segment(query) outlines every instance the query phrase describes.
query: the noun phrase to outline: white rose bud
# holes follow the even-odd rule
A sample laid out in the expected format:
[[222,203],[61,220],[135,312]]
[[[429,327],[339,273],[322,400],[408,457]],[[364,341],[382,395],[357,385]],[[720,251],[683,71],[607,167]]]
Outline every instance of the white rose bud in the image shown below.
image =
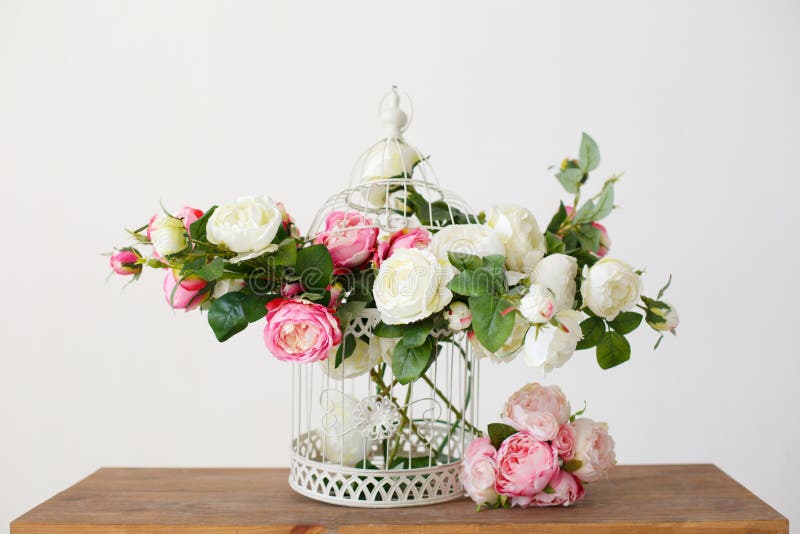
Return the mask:
[[539,284],[535,283],[530,286],[529,291],[521,300],[519,306],[520,313],[530,322],[536,324],[546,323],[553,317],[556,312],[556,301],[555,296],[551,290]]
[[444,317],[448,322],[449,329],[455,332],[463,330],[469,327],[472,321],[472,314],[468,306],[462,302],[458,301],[452,303],[444,313]]
[[531,328],[528,332],[524,343],[526,364],[532,367],[542,368],[545,372],[549,372],[556,368],[560,367],[570,359],[574,353],[578,342],[582,337],[582,331],[580,327],[580,322],[583,314],[575,310],[565,310],[556,314],[555,319],[563,326],[559,328],[549,325],[538,328]]
[[538,262],[531,276],[533,282],[549,289],[555,297],[556,307],[555,313],[573,308],[576,289],[577,261],[574,257],[562,254],[551,254]]
[[674,306],[666,302],[660,301],[654,301],[650,300],[647,304],[646,322],[654,329],[658,331],[667,331],[674,332],[679,324],[679,316]]
[[231,261],[243,261],[277,249],[277,245],[271,243],[275,237],[283,221],[283,214],[277,204],[267,197],[253,197],[241,197],[233,203],[219,206],[209,218],[206,229],[209,242],[227,247],[232,251],[240,254]]
[[584,270],[584,279],[581,288],[584,303],[593,313],[610,321],[616,318],[619,313],[631,309],[639,299],[641,288],[641,279],[631,266],[619,260],[604,257],[590,268]]
[[329,357],[326,360],[317,362],[324,374],[336,380],[340,380],[357,377],[367,373],[378,361],[379,356],[377,352],[371,351],[369,345],[360,339],[356,339],[356,344],[351,355],[343,360],[339,367],[335,367],[337,348],[332,350]]
[[450,265],[440,261],[432,254],[426,250],[411,248],[397,250],[387,259],[382,262],[373,286],[373,293],[377,309],[381,312],[383,322],[387,324],[408,324],[425,318],[436,312],[441,311],[452,299],[453,293],[446,286],[455,274],[455,269]]
[[526,209],[518,206],[511,205],[509,206],[495,206],[490,210],[487,221],[487,225],[494,229],[503,244],[505,249],[506,265],[510,270],[530,273],[546,252],[546,243],[543,235],[533,214]]
[[484,257],[492,255],[505,255],[504,246],[494,231],[487,226],[476,224],[457,224],[447,226],[438,231],[432,238],[429,249],[440,261],[445,262],[449,265],[448,252],[456,252],[474,255],[480,257]]
[[246,283],[243,279],[221,279],[216,282],[213,289],[211,297],[217,299],[228,293],[241,291],[245,287]]
[[166,256],[178,253],[185,249],[189,245],[186,236],[187,231],[182,221],[174,217],[164,214],[159,214],[152,217],[148,224],[147,233],[149,239],[157,256]]

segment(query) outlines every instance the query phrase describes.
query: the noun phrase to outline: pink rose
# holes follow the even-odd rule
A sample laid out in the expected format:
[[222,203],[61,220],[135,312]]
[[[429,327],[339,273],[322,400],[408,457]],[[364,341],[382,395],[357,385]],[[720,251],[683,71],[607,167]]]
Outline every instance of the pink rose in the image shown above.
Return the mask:
[[174,215],[176,218],[181,219],[186,230],[189,232],[191,224],[193,223],[204,215],[204,212],[201,210],[193,208],[189,206],[185,206],[177,211]]
[[501,446],[498,452],[498,471],[494,489],[500,494],[511,498],[512,505],[523,506],[529,505],[535,495],[544,490],[559,469],[558,456],[549,444],[536,439],[528,432],[523,430],[507,438]]
[[283,284],[281,287],[281,295],[285,298],[289,298],[303,292],[304,290],[302,286],[299,282],[292,282],[294,283]]
[[615,444],[613,439],[608,432],[608,427],[606,423],[599,423],[587,418],[578,418],[572,424],[575,435],[575,451],[573,459],[580,462],[580,467],[572,473],[583,482],[593,482],[604,478],[612,467],[617,463],[614,450]]
[[325,306],[300,300],[277,298],[268,303],[267,324],[264,331],[264,339],[267,349],[279,360],[304,363],[325,360],[332,349],[341,343],[342,335],[338,320]]
[[460,470],[460,480],[468,496],[479,505],[484,504],[495,505],[499,496],[495,490],[497,452],[491,444],[489,437],[481,437],[472,441],[466,451]]
[[341,270],[360,267],[374,254],[379,229],[374,226],[372,221],[356,212],[333,211],[326,219],[326,231],[315,239],[315,244],[323,244],[329,249],[335,267]]
[[275,204],[278,208],[281,214],[282,218],[282,225],[284,229],[290,237],[295,238],[300,238],[299,232],[294,219],[290,215],[282,202],[276,202]]
[[519,390],[511,395],[507,401],[503,413],[503,418],[506,423],[520,430],[525,428],[527,415],[536,412],[546,412],[552,414],[560,426],[569,421],[570,413],[570,405],[561,389],[557,385],[545,386],[538,383],[532,383],[524,386]]
[[562,460],[569,461],[574,457],[575,433],[572,426],[568,423],[560,426],[556,435],[551,444]]
[[181,278],[179,274],[181,269],[172,269],[173,275],[175,279],[183,289],[190,291],[198,291],[203,289],[207,285],[207,281],[199,276],[191,275]]
[[569,506],[583,498],[585,492],[583,487],[579,480],[569,473],[560,469],[553,477],[549,484],[549,489],[539,493],[531,500],[531,505],[538,506],[554,506],[556,505]]
[[122,275],[131,275],[139,273],[142,271],[142,265],[137,263],[139,256],[131,250],[121,250],[112,254],[109,261],[111,269],[117,274]]
[[391,256],[396,250],[408,248],[425,248],[429,245],[431,237],[427,229],[419,227],[410,229],[405,228],[394,233],[386,240],[380,242],[377,249],[373,260],[376,268],[379,268],[382,262]]
[[549,441],[555,438],[559,429],[559,424],[555,417],[552,413],[541,411],[528,411],[520,405],[515,405],[510,407],[510,413],[507,420],[518,430],[525,430],[529,432],[537,439],[541,441]]
[[185,288],[180,285],[173,271],[169,270],[166,274],[164,279],[163,286],[166,302],[174,309],[183,309],[187,311],[194,309],[211,296],[208,291],[202,291],[205,287],[205,281],[200,289],[190,290]]
[[[592,222],[591,225],[600,231],[600,244],[598,250],[594,253],[599,257],[603,257],[607,255],[611,245],[611,241],[609,235],[605,226],[597,222]],[[567,217],[571,216],[574,210],[572,206],[566,206]]]

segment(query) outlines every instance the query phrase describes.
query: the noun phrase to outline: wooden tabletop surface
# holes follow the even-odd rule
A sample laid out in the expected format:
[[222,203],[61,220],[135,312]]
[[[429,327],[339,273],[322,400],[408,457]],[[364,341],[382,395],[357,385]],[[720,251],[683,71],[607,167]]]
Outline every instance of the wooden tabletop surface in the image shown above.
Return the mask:
[[104,468],[21,516],[11,524],[11,533],[139,533],[146,532],[195,533],[365,532],[458,533],[491,532],[617,533],[638,532],[788,532],[788,520],[713,465],[659,465],[655,466],[618,466],[607,480],[589,485],[585,499],[573,507],[475,511],[475,505],[466,498],[438,505],[382,510],[341,507],[317,502],[296,494],[288,487],[288,469],[182,469]]

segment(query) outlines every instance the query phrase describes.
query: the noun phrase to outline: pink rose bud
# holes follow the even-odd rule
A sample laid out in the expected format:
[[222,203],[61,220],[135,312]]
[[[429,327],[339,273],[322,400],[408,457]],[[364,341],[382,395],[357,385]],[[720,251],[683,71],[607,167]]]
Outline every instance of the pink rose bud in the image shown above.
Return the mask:
[[110,267],[116,274],[123,275],[133,275],[142,272],[142,265],[137,263],[140,257],[135,252],[126,249],[118,251],[112,254],[110,258]]
[[357,212],[351,212],[333,211],[326,219],[326,231],[315,239],[315,244],[323,244],[328,248],[334,264],[338,272],[346,271],[347,269],[360,267],[372,257],[374,253],[379,229],[373,225],[371,220],[366,218]]
[[538,383],[532,383],[524,386],[519,390],[511,395],[507,401],[502,415],[506,423],[520,430],[525,428],[527,423],[526,416],[534,412],[546,412],[552,414],[559,425],[563,425],[569,421],[570,413],[570,405],[561,389],[557,385],[545,386]]
[[573,504],[584,497],[585,492],[583,487],[579,480],[569,473],[560,469],[553,477],[549,484],[549,489],[539,493],[533,497],[531,504],[535,506],[569,506]]
[[342,335],[338,320],[328,309],[321,305],[299,300],[277,298],[268,303],[267,324],[264,331],[264,339],[267,349],[279,360],[305,363],[326,360],[332,350],[342,342]]
[[549,444],[538,440],[526,431],[521,431],[505,439],[498,452],[498,467],[495,489],[499,494],[509,497],[512,505],[524,507],[530,505],[534,497],[545,489],[559,469],[558,456]]
[[572,424],[575,435],[574,461],[580,462],[580,467],[572,474],[584,482],[595,482],[605,477],[610,469],[616,464],[615,449],[615,442],[608,432],[608,427],[606,423],[599,423],[587,418],[578,418]]
[[203,289],[207,284],[206,280],[196,275],[190,275],[181,279],[180,273],[180,269],[171,269],[175,280],[178,281],[181,287],[189,291],[198,291]]
[[204,212],[201,210],[193,208],[189,206],[185,206],[174,214],[175,217],[182,220],[184,226],[187,232],[189,232],[191,224],[193,223],[204,215]]
[[166,301],[173,309],[183,309],[187,311],[194,309],[207,299],[209,298],[210,292],[199,290],[188,290],[182,287],[178,282],[172,270],[169,270],[166,274],[164,279],[163,288]]
[[407,248],[426,248],[429,244],[431,239],[430,234],[427,229],[419,227],[420,228],[405,228],[394,233],[387,239],[380,242],[375,254],[374,259],[375,268],[379,268],[382,262],[387,259],[397,250]]
[[282,202],[275,202],[275,204],[278,208],[281,214],[282,218],[282,225],[285,231],[293,238],[299,238],[300,236],[299,231],[296,225],[294,219],[290,215]]
[[460,470],[460,481],[467,495],[479,505],[485,504],[492,506],[497,503],[498,495],[495,489],[497,452],[491,444],[489,437],[482,437],[473,440],[467,448]]
[[295,283],[283,284],[281,287],[281,293],[282,297],[286,298],[290,298],[295,296],[303,292],[304,290],[302,286],[299,282],[293,282]]
[[568,461],[574,457],[575,433],[571,425],[568,423],[560,426],[556,435],[552,441],[552,445],[554,449],[563,460]]

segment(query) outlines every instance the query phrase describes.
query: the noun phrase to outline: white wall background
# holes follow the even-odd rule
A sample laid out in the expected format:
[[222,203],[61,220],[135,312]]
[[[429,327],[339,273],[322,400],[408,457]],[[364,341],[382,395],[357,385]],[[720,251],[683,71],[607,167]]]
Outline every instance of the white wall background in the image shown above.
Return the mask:
[[[282,199],[304,225],[324,198],[346,185],[352,162],[378,136],[377,101],[392,82],[412,93],[418,111],[407,137],[430,155],[444,186],[459,190],[476,208],[512,201],[526,204],[546,222],[562,194],[545,167],[576,151],[582,129],[598,139],[604,158],[601,172],[627,171],[616,193],[621,208],[608,219],[615,255],[647,269],[646,289],[653,294],[671,271],[675,279],[669,297],[682,312],[680,335],[652,353],[653,332],[635,335],[633,361],[603,373],[586,351],[551,376],[577,404],[589,399],[589,416],[609,421],[622,463],[714,462],[795,522],[800,519],[798,404],[794,393],[800,370],[797,343],[797,168],[800,79],[800,10],[795,2],[295,2],[0,1],[0,255],[0,525],[102,466],[287,466],[289,368],[266,354],[256,327],[222,345],[215,341],[202,316],[171,313],[162,299],[158,275],[120,293],[120,279],[105,284],[107,260],[97,254],[125,241],[123,226],[137,226],[164,204],[206,206],[254,191]],[[498,411],[506,395],[534,376],[520,360],[507,366],[484,369],[483,420]]]

